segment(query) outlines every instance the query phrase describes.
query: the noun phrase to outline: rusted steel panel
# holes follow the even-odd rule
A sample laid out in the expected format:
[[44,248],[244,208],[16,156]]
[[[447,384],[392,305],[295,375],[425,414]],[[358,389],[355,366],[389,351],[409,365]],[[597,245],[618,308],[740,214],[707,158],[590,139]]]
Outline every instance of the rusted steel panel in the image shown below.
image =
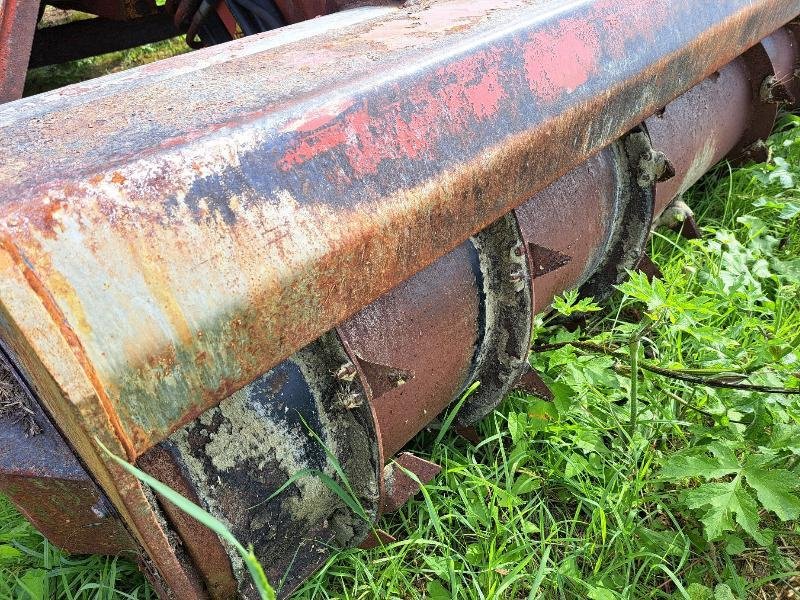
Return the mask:
[[[386,513],[394,512],[407,503],[409,499],[420,491],[420,484],[425,485],[432,481],[441,471],[441,466],[407,452],[403,452],[397,456],[395,460],[384,468],[385,492],[381,501],[381,512]],[[417,480],[411,478],[405,471],[413,472]]]
[[[203,579],[208,595],[213,600],[224,600],[235,597],[237,586],[226,550],[218,536],[208,528],[171,503],[160,499],[159,504],[180,537],[185,548]],[[183,496],[196,504],[201,502],[183,469],[172,458],[172,454],[157,445],[138,459],[138,467],[164,482]]]
[[[365,538],[378,514],[383,466],[372,410],[357,377],[347,367],[352,366],[336,334],[332,332],[303,349],[142,456],[139,465],[159,477],[180,473],[178,485],[224,522],[242,543],[252,547],[271,581],[280,587],[283,598],[327,560],[333,547],[357,545]],[[332,478],[337,477],[327,454],[334,456],[347,478],[339,483],[352,491],[368,522],[353,513],[315,473],[323,472]],[[192,556],[204,556],[203,533],[173,510],[168,513]],[[234,550],[227,547],[233,558],[239,593],[246,598],[257,597],[250,578]],[[201,570],[217,580],[225,563],[218,556],[202,558]],[[287,486],[291,476],[302,475]]]
[[556,295],[579,286],[596,270],[610,243],[611,226],[619,206],[619,181],[617,160],[612,149],[608,148],[574,169],[514,211],[523,236],[526,241],[536,299],[535,313],[545,310]]
[[775,81],[784,86],[791,96],[786,100],[792,107],[796,107],[800,102],[800,78],[798,74],[800,70],[800,44],[797,37],[798,27],[797,23],[793,23],[789,26],[782,28],[761,41],[772,62],[775,73]]
[[656,194],[656,214],[660,214],[676,196],[684,192],[714,165],[731,152],[743,137],[750,119],[752,100],[750,83],[746,65],[742,59],[737,59],[668,105],[645,122],[654,147],[664,152],[671,163],[676,173],[674,177],[657,185]]
[[339,331],[363,377],[376,414],[381,444],[387,461],[446,407],[463,388],[470,373],[479,339],[480,318],[485,308],[482,303],[482,279],[477,251],[471,243],[467,242],[374,302],[339,327]]
[[14,368],[3,356],[0,349],[0,491],[11,499],[25,516],[56,546],[71,553],[136,554],[138,548],[111,504],[78,461],[72,451],[21,381],[13,375]]
[[[0,149],[0,334],[25,362],[43,403],[64,423],[78,452],[129,520],[152,556],[161,558],[164,531],[148,517],[140,487],[100,460],[91,444],[94,435],[133,458],[327,330],[463,242],[800,12],[800,0],[627,2],[481,1],[456,0],[414,5],[347,26],[347,13],[321,18],[294,41],[292,28],[135,71],[0,108],[0,129],[7,144]],[[144,126],[140,116],[144,106],[160,108]]]
[[28,0],[1,0],[0,5],[0,103],[21,98],[27,71],[28,60],[38,17],[39,3]]
[[[4,343],[4,352],[11,356],[21,379],[31,385],[33,395],[46,407],[49,414],[58,416],[58,425],[67,436],[69,443],[93,478],[107,495],[143,550],[140,561],[152,583],[160,588],[171,589],[176,598],[193,600],[202,595],[191,567],[179,559],[169,541],[168,533],[153,507],[151,500],[137,480],[122,469],[98,456],[93,444],[94,440],[85,433],[85,423],[104,419],[103,413],[97,411],[100,401],[79,362],[71,352],[67,341],[45,324],[49,317],[45,304],[28,302],[29,298],[24,291],[26,282],[19,272],[4,270],[0,283],[4,302],[0,307],[0,338]],[[123,455],[125,450],[109,424],[105,432],[100,432],[99,438],[118,455]],[[12,321],[8,312],[15,312],[20,317]],[[7,266],[0,257],[0,270]],[[29,332],[23,345],[23,331]],[[58,382],[50,373],[59,373]]]

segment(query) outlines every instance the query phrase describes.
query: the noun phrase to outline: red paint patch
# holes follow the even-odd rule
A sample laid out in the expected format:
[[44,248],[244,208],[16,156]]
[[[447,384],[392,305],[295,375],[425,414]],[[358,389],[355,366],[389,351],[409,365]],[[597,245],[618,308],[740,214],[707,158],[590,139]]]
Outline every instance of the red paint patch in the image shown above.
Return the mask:
[[499,81],[499,71],[485,74],[474,87],[464,87],[464,93],[474,109],[475,115],[478,119],[485,119],[490,117],[497,113],[500,101],[504,98],[504,91]]
[[319,155],[331,150],[342,144],[346,141],[346,135],[344,127],[341,123],[333,123],[309,134],[310,135],[303,136],[293,149],[283,157],[280,163],[283,170],[287,170],[293,166],[305,163]]
[[[355,176],[359,177],[376,172],[380,163],[385,159],[417,158],[430,150],[441,135],[460,131],[477,121],[487,120],[496,115],[506,94],[501,82],[500,55],[499,51],[487,51],[441,68],[406,92],[404,100],[347,111],[332,119],[327,115],[303,121],[303,128],[296,128],[300,138],[279,162],[279,167],[284,171],[342,147]],[[308,132],[310,126],[317,123],[322,126]]]
[[590,77],[598,68],[600,53],[600,40],[595,26],[584,21],[566,20],[559,23],[553,30],[534,33],[525,47],[524,54],[525,69],[529,85],[535,96],[546,102],[554,102],[564,95],[570,93],[588,81]]
[[673,21],[686,8],[645,0],[627,0],[624,4],[616,0],[597,0],[591,7],[592,13],[590,21],[603,23],[603,40],[606,53],[615,60],[623,59],[629,51],[628,42],[636,40],[640,43],[644,40],[651,43],[655,41],[657,34],[662,28],[670,28]]

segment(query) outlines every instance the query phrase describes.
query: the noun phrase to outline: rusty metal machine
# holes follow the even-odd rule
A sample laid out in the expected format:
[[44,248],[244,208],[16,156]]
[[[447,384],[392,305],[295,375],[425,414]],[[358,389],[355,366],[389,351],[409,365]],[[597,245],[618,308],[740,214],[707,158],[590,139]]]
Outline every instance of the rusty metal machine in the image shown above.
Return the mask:
[[[136,557],[161,597],[177,599],[251,597],[255,594],[239,559],[215,535],[148,491],[100,452],[97,440],[208,509],[254,550],[285,596],[337,548],[374,542],[376,518],[402,505],[417,489],[407,470],[428,482],[438,467],[401,450],[478,382],[455,418],[464,427],[488,414],[515,385],[535,383],[526,367],[533,316],[567,288],[600,298],[641,262],[654,219],[717,161],[761,159],[778,111],[800,100],[799,0],[448,0],[346,5],[329,0],[183,0],[160,6],[153,0],[72,0],[52,3],[100,15],[64,32],[36,29],[39,3],[4,0],[0,21],[0,87],[5,101],[19,98],[29,58],[41,65],[184,31],[195,52],[0,106],[0,488],[56,545],[73,552],[121,553]],[[367,518],[355,514],[316,476],[289,479],[299,472],[324,472],[353,491]]]

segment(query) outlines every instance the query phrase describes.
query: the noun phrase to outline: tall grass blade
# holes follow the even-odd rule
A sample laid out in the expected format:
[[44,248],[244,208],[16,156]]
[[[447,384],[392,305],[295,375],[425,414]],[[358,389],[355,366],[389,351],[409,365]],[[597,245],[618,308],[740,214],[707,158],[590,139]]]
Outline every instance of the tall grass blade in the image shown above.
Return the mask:
[[451,426],[454,419],[465,402],[475,391],[480,385],[479,380],[470,385],[468,389],[464,392],[456,405],[448,412],[436,437],[433,445],[438,445],[444,437]]
[[95,438],[96,443],[108,456],[122,468],[152,489],[161,496],[211,530],[234,547],[244,561],[262,600],[276,600],[275,592],[270,584],[263,569],[253,553],[252,547],[247,549],[237,540],[224,523],[171,488],[117,456],[104,446],[100,440]]

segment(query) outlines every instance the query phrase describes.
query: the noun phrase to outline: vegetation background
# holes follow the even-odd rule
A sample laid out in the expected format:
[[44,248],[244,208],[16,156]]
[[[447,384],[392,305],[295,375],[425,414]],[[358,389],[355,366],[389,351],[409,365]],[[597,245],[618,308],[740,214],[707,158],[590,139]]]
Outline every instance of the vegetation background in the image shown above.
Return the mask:
[[[451,433],[434,446],[435,432],[423,432],[414,443],[414,451],[442,465],[442,474],[415,500],[379,524],[399,540],[379,549],[341,551],[295,594],[302,599],[353,598],[475,598],[588,598],[593,600],[679,598],[695,600],[793,597],[800,555],[800,395],[757,391],[749,387],[799,388],[800,379],[800,117],[786,114],[769,143],[770,161],[734,170],[724,163],[687,194],[705,236],[690,242],[667,230],[654,233],[650,250],[664,277],[652,282],[635,272],[603,306],[568,295],[556,301],[553,314],[537,318],[531,365],[543,374],[555,394],[552,400],[515,393],[478,426],[483,439],[477,446]],[[134,565],[121,559],[91,556],[66,556],[51,545],[0,496],[0,598],[155,598]],[[28,82],[29,94],[176,52],[180,44],[169,42],[118,55],[32,72]]]

